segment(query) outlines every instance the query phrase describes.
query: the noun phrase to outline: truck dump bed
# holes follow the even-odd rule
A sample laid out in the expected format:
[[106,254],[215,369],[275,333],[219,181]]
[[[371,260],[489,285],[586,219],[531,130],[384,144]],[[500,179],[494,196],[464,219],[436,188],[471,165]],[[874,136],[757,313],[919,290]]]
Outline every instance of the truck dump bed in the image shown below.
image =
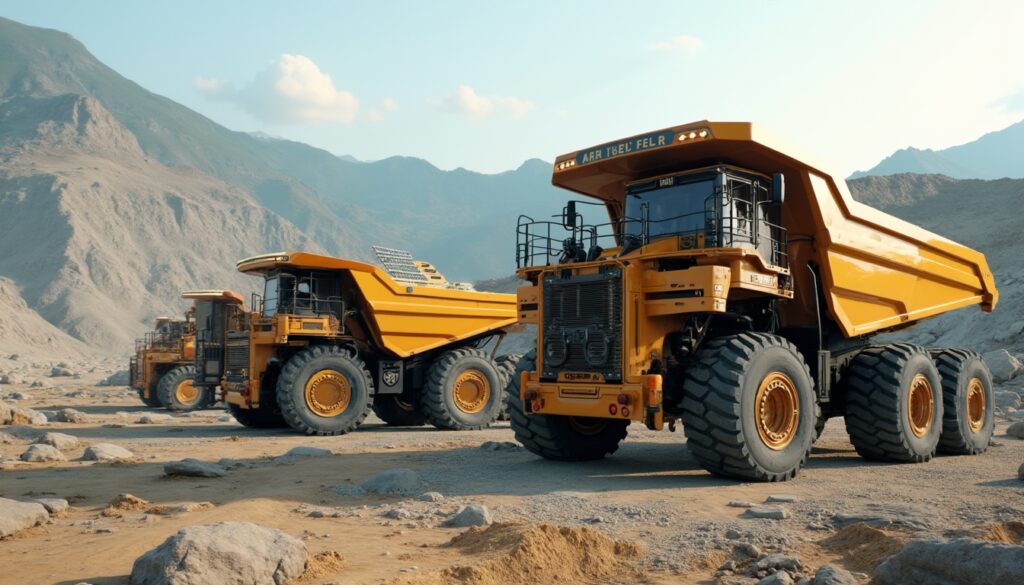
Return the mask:
[[379,267],[361,262],[302,252],[290,251],[245,259],[238,263],[238,269],[243,272],[265,271],[273,267],[289,267],[305,269],[348,271],[359,289],[367,310],[362,312],[381,346],[402,358],[421,353],[452,342],[475,337],[514,325],[517,320],[515,295],[431,287],[399,283]]
[[[654,177],[685,164],[691,168],[731,164],[767,174],[784,173],[786,185],[786,200],[782,207],[782,226],[788,230],[790,266],[796,287],[808,292],[816,285],[807,266],[817,267],[829,314],[848,338],[900,326],[964,306],[979,305],[983,311],[993,311],[999,296],[984,254],[853,200],[845,182],[751,123],[701,121],[638,136],[557,157],[552,184],[604,200],[611,210],[621,212],[626,184],[637,179]],[[787,325],[804,325],[815,317],[814,296],[805,293],[783,310]]]

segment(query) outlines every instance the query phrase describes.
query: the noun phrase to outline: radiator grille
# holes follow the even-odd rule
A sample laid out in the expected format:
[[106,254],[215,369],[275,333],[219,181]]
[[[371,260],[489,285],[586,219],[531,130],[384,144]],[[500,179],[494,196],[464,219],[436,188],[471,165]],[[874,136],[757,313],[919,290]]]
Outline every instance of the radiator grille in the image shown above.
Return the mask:
[[608,380],[622,380],[622,286],[621,271],[617,269],[594,275],[586,275],[563,278],[553,275],[545,276],[543,296],[543,341],[544,353],[542,377],[550,379],[556,378],[559,372],[577,372],[600,373]]
[[241,370],[247,370],[249,365],[249,348],[248,339],[243,340],[230,340],[227,345],[225,352],[225,364],[227,372],[237,372]]

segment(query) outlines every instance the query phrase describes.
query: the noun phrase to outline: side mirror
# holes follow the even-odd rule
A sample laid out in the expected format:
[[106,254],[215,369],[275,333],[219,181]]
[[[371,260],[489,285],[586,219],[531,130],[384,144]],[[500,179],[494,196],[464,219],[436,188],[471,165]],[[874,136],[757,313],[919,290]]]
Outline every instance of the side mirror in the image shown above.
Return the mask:
[[563,226],[567,229],[571,229],[576,227],[576,201],[568,201],[563,211],[563,216],[562,220]]
[[780,205],[784,203],[785,199],[785,181],[783,173],[777,173],[773,175],[772,190],[772,200],[773,204]]

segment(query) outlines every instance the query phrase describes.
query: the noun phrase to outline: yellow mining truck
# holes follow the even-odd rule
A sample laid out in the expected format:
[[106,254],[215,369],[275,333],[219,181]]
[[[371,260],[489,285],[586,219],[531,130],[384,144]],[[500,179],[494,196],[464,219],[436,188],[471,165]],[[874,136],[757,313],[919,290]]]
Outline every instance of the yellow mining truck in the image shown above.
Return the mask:
[[195,290],[183,292],[182,297],[194,302],[195,344],[192,386],[205,395],[207,403],[217,402],[217,394],[224,372],[224,354],[228,330],[241,330],[246,321],[247,315],[243,296],[233,291],[232,290]]
[[151,407],[168,406],[167,397],[174,398],[176,404],[193,404],[198,397],[191,385],[192,373],[190,369],[194,360],[195,339],[193,318],[194,310],[190,309],[183,320],[175,320],[168,317],[157,317],[153,330],[135,341],[135,353],[130,359],[129,368],[130,386],[136,390],[144,404]]
[[[736,478],[771,481],[793,478],[806,460],[813,441],[827,417],[844,416],[851,441],[860,455],[875,460],[913,462],[929,460],[936,451],[971,454],[985,450],[993,430],[992,380],[979,355],[965,349],[927,349],[909,344],[877,344],[873,335],[908,327],[923,319],[972,304],[992,312],[999,296],[984,255],[853,200],[844,181],[751,124],[702,121],[639,135],[560,156],[554,166],[552,184],[590,198],[567,203],[560,221],[519,220],[517,243],[518,275],[531,284],[518,289],[518,320],[538,326],[537,350],[522,360],[513,384],[512,429],[529,451],[556,460],[592,460],[614,452],[634,421],[656,430],[682,423],[691,454],[710,472]],[[596,206],[611,219],[588,224],[583,217],[584,205]]]
[[[438,427],[457,430],[484,428],[496,419],[504,403],[508,374],[503,374],[494,354],[507,329],[517,324],[515,295],[478,292],[465,285],[447,283],[428,263],[418,263],[394,250],[378,249],[387,270],[365,263],[297,251],[274,253],[244,259],[237,264],[239,271],[264,277],[263,295],[255,297],[242,327],[225,332],[223,397],[235,419],[250,427],[289,426],[306,434],[331,435],[349,433],[361,424],[371,409],[388,424],[419,425],[429,422]],[[489,342],[493,347],[490,353],[482,350]]]

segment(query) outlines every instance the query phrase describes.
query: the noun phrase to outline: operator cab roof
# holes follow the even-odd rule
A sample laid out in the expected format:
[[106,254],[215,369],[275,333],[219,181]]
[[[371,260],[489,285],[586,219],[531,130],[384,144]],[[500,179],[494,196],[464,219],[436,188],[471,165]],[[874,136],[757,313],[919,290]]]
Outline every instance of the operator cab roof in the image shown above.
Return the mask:
[[[552,185],[609,202],[621,201],[626,185],[631,182],[666,174],[724,164],[730,164],[768,175],[777,172],[788,174],[814,170],[827,178],[831,175],[819,164],[789,145],[750,122],[720,122],[700,121],[637,135],[562,155],[555,159]],[[796,181],[798,176],[786,176],[789,181]]]
[[238,293],[228,290],[201,290],[183,291],[182,298],[201,301],[219,301],[244,303],[244,298]]
[[379,271],[377,267],[366,263],[345,259],[299,251],[290,250],[264,254],[242,259],[236,263],[237,270],[244,273],[264,273],[279,269],[324,270],[351,270],[367,272]]

